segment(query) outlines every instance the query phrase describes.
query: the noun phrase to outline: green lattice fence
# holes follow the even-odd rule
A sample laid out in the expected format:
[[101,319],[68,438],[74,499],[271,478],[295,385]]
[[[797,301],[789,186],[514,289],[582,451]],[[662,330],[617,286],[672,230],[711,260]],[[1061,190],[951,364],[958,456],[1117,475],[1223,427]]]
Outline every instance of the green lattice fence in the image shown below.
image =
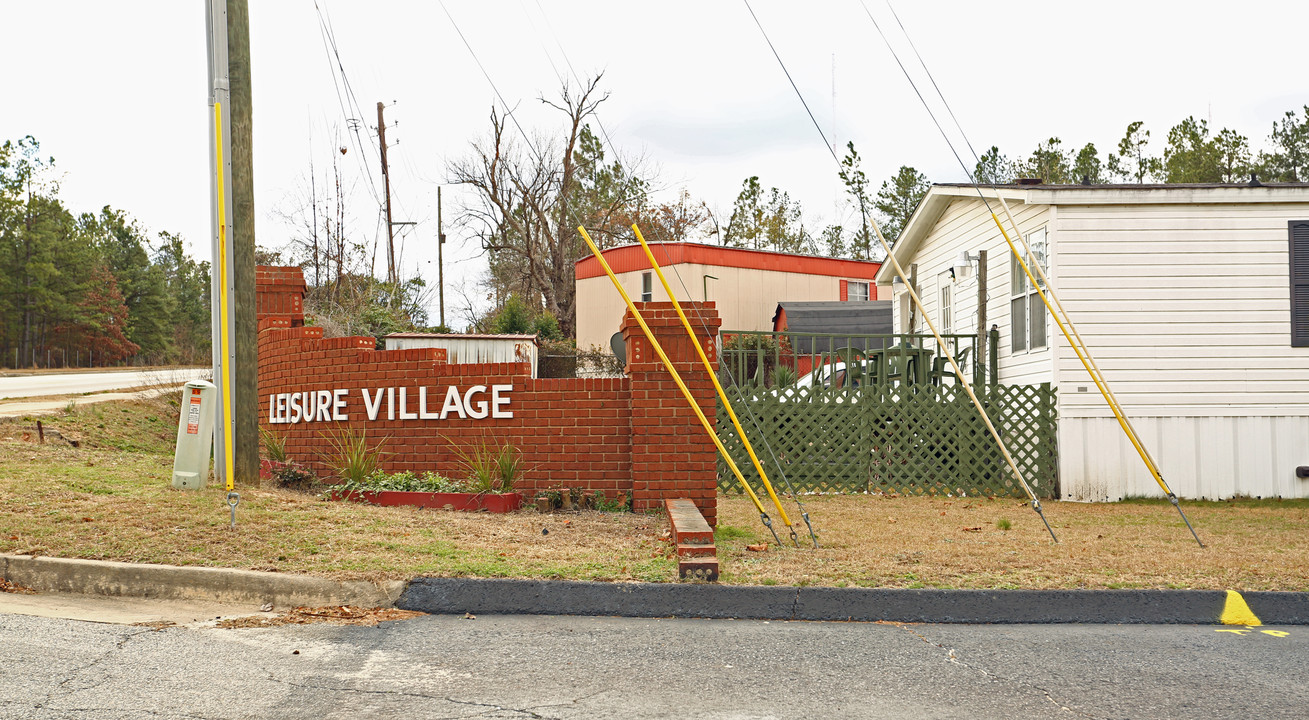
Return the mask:
[[[746,398],[732,403],[774,486],[784,488],[778,463],[796,491],[853,492],[877,491],[910,494],[954,494],[1026,497],[998,447],[961,385],[898,385],[845,388],[788,388],[782,391],[746,389]],[[974,389],[1032,489],[1042,498],[1058,498],[1055,389],[1048,385],[985,385]],[[721,403],[717,420],[718,435],[752,486],[759,479]],[[725,491],[740,492],[738,482],[720,458],[719,485]],[[762,430],[753,429],[752,414]]]

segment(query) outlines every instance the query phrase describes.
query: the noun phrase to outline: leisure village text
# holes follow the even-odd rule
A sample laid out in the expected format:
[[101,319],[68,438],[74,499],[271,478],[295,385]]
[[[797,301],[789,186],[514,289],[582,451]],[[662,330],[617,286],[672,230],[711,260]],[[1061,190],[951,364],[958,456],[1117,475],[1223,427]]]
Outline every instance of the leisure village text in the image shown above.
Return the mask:
[[[373,391],[363,387],[360,391],[367,420],[377,421],[385,406],[385,420],[444,420],[452,414],[462,419],[513,418],[513,412],[507,409],[511,399],[508,394],[514,389],[512,384],[490,385],[474,385],[461,392],[457,386],[448,386],[439,411],[428,409],[428,387],[409,388],[403,387],[378,388]],[[286,424],[345,421],[350,419],[348,403],[350,389],[338,389],[272,394],[268,395],[268,420],[270,424]]]

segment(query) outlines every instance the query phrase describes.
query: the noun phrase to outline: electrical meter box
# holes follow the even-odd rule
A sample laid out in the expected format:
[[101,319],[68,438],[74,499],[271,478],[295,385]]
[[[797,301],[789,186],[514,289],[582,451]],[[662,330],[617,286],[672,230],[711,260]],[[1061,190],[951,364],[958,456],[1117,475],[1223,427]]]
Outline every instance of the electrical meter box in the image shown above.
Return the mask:
[[205,380],[189,381],[184,387],[178,428],[172,484],[177,489],[203,489],[207,483],[213,439],[215,416],[216,386]]

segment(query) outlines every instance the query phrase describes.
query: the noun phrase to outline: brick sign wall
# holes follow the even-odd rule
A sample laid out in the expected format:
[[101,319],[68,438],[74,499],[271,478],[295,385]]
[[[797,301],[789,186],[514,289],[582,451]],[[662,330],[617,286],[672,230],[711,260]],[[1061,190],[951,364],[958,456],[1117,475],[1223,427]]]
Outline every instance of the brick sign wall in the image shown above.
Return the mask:
[[[303,326],[304,280],[298,269],[259,267],[259,389],[262,426],[285,438],[289,456],[329,475],[321,456],[331,448],[328,437],[345,426],[364,430],[371,444],[386,437],[384,465],[386,470],[436,471],[455,478],[466,474],[459,457],[484,443],[493,447],[509,442],[522,453],[527,471],[519,489],[527,494],[566,487],[605,491],[608,496],[630,491],[637,511],[661,507],[664,498],[692,498],[712,524],[716,516],[716,450],[630,315],[622,325],[629,358],[628,377],[609,379],[532,379],[527,363],[449,364],[441,349],[376,350],[373,337],[322,338],[322,328]],[[715,405],[712,385],[669,303],[640,303],[644,315],[712,423]],[[712,353],[719,320],[712,303],[687,307],[704,347]]]

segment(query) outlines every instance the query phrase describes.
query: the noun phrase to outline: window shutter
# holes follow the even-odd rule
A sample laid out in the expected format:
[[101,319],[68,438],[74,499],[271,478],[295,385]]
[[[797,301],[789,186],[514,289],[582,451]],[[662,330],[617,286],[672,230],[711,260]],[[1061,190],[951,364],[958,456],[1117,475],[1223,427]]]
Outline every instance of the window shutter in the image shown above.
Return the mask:
[[839,301],[848,301],[848,280],[839,280]]
[[1309,347],[1309,221],[1290,221],[1289,226],[1289,244],[1291,308],[1291,347]]

